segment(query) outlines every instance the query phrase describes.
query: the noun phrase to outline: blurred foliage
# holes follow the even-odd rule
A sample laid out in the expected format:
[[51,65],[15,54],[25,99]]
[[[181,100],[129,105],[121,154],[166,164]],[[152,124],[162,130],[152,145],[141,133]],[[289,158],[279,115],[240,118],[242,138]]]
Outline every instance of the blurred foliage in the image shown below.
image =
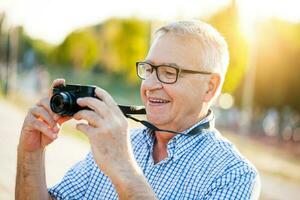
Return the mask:
[[77,84],[94,85],[98,86],[108,91],[113,97],[116,102],[122,104],[127,104],[140,105],[141,103],[139,91],[139,86],[130,84],[124,84],[123,74],[118,74],[100,73],[93,70],[89,70],[81,69],[74,70],[71,68],[51,68],[48,70],[50,77],[50,81],[55,79],[64,77],[69,84],[73,83]]
[[235,3],[232,4],[223,10],[222,10],[217,13],[208,20],[208,23],[212,24],[224,37],[228,44],[228,48],[230,53],[230,61],[224,83],[222,91],[228,93],[233,93],[237,88],[245,75],[246,69],[247,58],[248,58],[249,45],[241,31],[237,7]]
[[255,98],[255,105],[264,108],[274,107],[281,110],[287,105],[299,111],[300,111],[300,24],[293,24],[283,21],[274,19],[259,25],[257,34],[256,65]]
[[149,41],[150,23],[135,19],[117,19],[113,18],[103,23],[92,27],[88,27],[74,32],[67,36],[63,43],[54,49],[51,59],[52,64],[63,66],[71,66],[80,69],[88,69],[95,68],[101,71],[104,70],[109,73],[119,74],[123,74],[127,81],[135,84],[137,80],[135,73],[135,61],[142,59],[146,55],[149,45]]
[[126,75],[127,80],[131,82],[135,82],[138,80],[136,76],[135,67],[135,62],[141,60],[145,57],[149,47],[150,35],[150,23],[136,19],[112,19],[105,22],[102,27],[100,38],[103,38],[102,48],[103,56],[103,63],[104,67],[110,71],[114,72],[118,72]]
[[64,66],[71,66],[77,68],[81,68],[88,69],[92,67],[92,66],[96,64],[99,58],[99,48],[97,44],[96,35],[92,28],[85,28],[87,29],[78,30],[73,32],[69,35],[66,38],[53,52],[52,56],[52,60],[53,64]]
[[[254,103],[255,108],[263,109],[276,108],[280,110],[287,106],[291,107],[299,112],[300,110],[300,36],[300,24],[294,24],[284,21],[276,19],[272,19],[265,22],[258,24],[255,31],[256,35],[256,41],[254,53],[256,68],[255,80]],[[250,45],[251,45],[241,30],[236,4],[233,0],[233,4],[211,17],[208,21],[220,31],[227,41],[230,53],[230,62],[223,88],[223,92],[228,92],[234,95],[238,106],[241,106],[243,88],[246,72],[247,74],[247,65],[249,57]]]
[[[113,18],[96,25],[83,28],[75,31],[68,35],[62,43],[56,46],[52,46],[40,40],[34,40],[22,32],[21,36],[21,41],[20,58],[24,69],[28,66],[44,65],[48,67],[49,71],[72,71],[65,76],[73,76],[78,78],[76,82],[80,80],[76,74],[83,76],[84,72],[87,71],[103,80],[100,84],[106,85],[104,76],[114,77],[107,83],[115,85],[114,82],[120,84],[128,84],[137,87],[138,80],[135,70],[135,62],[139,60],[143,60],[146,55],[150,45],[151,22],[134,18],[123,19],[119,18]],[[281,109],[287,104],[300,112],[300,36],[300,24],[293,24],[283,21],[273,19],[260,24],[257,28],[256,48],[254,52],[256,60],[255,98],[255,107],[267,109],[273,107]],[[236,5],[234,0],[231,5],[215,14],[206,20],[218,29],[225,38],[228,43],[230,54],[230,62],[223,89],[223,92],[227,92],[235,95],[237,104],[241,102],[243,86],[243,82],[247,73],[246,69],[251,45],[242,33]],[[5,42],[1,41],[0,52],[4,52]],[[95,78],[91,83],[99,84]]]
[[49,54],[53,51],[54,47],[54,46],[49,44],[42,40],[39,40],[33,39],[29,36],[24,33],[22,28],[21,27],[19,37],[20,43],[19,52],[19,56],[22,61],[27,61],[30,63],[23,63],[26,65],[34,65],[38,64],[39,65],[48,64],[49,60],[48,58]]

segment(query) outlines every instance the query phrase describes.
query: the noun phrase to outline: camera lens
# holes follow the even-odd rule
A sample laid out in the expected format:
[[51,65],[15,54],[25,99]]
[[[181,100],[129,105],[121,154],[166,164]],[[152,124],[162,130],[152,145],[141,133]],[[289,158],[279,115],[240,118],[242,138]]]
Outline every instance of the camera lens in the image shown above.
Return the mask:
[[65,92],[63,92],[53,95],[50,101],[50,106],[53,112],[54,112],[61,115],[72,115],[71,110],[72,112],[72,106],[73,108],[75,104],[74,104],[75,102],[71,95],[69,93]]

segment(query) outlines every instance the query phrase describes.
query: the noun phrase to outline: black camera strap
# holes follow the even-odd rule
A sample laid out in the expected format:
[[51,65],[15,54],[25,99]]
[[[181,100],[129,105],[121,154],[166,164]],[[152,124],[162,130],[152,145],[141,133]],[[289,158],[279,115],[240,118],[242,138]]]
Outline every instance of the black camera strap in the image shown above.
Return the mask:
[[124,115],[131,114],[139,114],[143,115],[146,114],[146,111],[144,106],[135,106],[129,105],[131,106],[127,105],[118,105],[121,110],[122,111]]
[[199,134],[201,134],[203,130],[212,128],[213,126],[213,122],[214,121],[210,120],[202,124],[200,124],[195,127],[187,133],[185,134],[183,133],[170,130],[168,130],[160,129],[151,123],[147,121],[143,120],[140,120],[130,115],[131,114],[146,114],[145,108],[142,106],[129,106],[119,105],[120,108],[123,113],[126,117],[131,119],[142,124],[146,127],[153,131],[158,131],[167,132],[175,134],[179,134],[187,136],[191,136]]

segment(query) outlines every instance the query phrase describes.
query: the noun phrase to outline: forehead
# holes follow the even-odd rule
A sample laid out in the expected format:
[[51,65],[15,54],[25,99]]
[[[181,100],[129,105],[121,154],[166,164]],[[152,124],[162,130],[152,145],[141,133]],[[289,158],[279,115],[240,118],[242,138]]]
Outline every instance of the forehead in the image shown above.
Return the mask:
[[183,66],[189,69],[194,69],[196,70],[200,68],[202,61],[201,63],[202,46],[199,40],[191,37],[185,36],[178,36],[170,33],[160,36],[154,40],[149,51],[146,59],[150,61],[155,64],[168,63],[174,63],[179,66]]

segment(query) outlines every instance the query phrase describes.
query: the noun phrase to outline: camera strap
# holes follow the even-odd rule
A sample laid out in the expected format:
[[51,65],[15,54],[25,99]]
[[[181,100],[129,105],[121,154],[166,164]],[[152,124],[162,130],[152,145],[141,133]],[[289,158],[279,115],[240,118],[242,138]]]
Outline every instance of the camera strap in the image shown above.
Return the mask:
[[146,111],[144,106],[135,106],[129,105],[131,106],[123,105],[118,105],[121,110],[122,111],[124,115],[131,114],[139,114],[143,115],[146,114]]
[[203,130],[207,130],[210,129],[214,126],[213,124],[213,120],[210,120],[204,123],[198,125],[192,129],[187,133],[176,132],[176,131],[160,129],[151,123],[147,121],[143,120],[140,120],[130,115],[131,114],[146,114],[145,108],[142,106],[129,106],[119,105],[120,108],[123,113],[126,117],[131,119],[142,124],[146,127],[153,131],[158,131],[167,132],[175,134],[179,134],[187,136],[192,136],[194,135],[201,134]]

